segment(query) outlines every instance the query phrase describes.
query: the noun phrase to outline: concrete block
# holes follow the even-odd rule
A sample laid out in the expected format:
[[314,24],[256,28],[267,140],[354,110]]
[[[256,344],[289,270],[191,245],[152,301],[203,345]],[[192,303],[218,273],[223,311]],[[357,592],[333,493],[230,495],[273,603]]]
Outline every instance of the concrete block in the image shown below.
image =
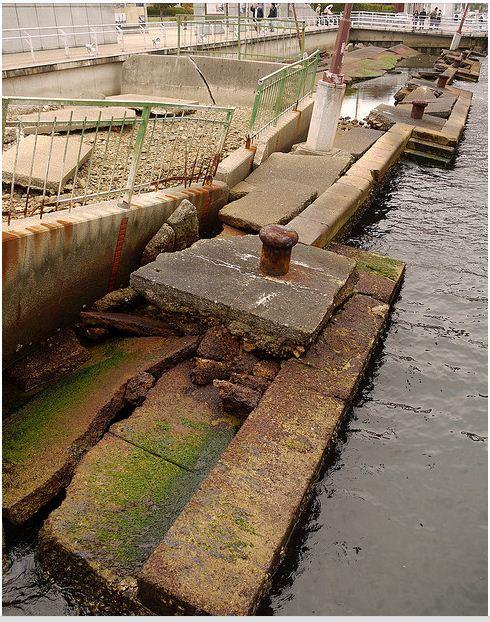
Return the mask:
[[309,246],[314,246],[322,249],[328,242],[329,238],[328,233],[329,227],[325,224],[300,215],[293,219],[289,224],[290,228],[294,229],[298,233],[299,239],[299,243]]
[[248,149],[241,147],[222,160],[218,166],[215,178],[216,179],[225,183],[231,188],[233,188],[242,181],[253,171],[254,150]]
[[47,189],[57,192],[59,188],[63,189],[67,181],[72,178],[77,167],[77,163],[82,164],[89,158],[93,147],[83,142],[80,149],[80,137],[63,137],[57,136],[53,137],[41,136],[36,137],[31,135],[20,140],[20,142],[3,153],[2,163],[3,183],[10,183],[13,177],[15,184],[27,187],[29,183],[32,188],[42,190],[45,183]]
[[293,218],[304,210],[317,196],[317,190],[309,186],[278,178],[272,178],[268,184],[257,187],[241,199],[228,204],[220,211],[219,216],[220,221],[234,227],[258,233],[262,227],[271,224],[286,224]]
[[33,134],[37,131],[38,134],[51,134],[54,128],[54,132],[64,132],[68,130],[94,128],[98,125],[100,127],[117,126],[123,124],[128,127],[132,124],[136,117],[136,111],[131,109],[120,107],[104,107],[98,108],[91,106],[80,106],[78,107],[66,108],[19,116],[24,134]]
[[349,168],[351,161],[351,154],[340,154],[336,156],[312,156],[278,153],[274,153],[245,180],[249,183],[258,186],[262,184],[268,185],[271,179],[279,178],[306,185],[316,189],[319,195],[323,192],[333,183]]
[[131,275],[132,287],[163,310],[206,317],[212,316],[228,326],[231,332],[245,338],[272,355],[281,355],[308,347],[332,312],[337,299],[350,277],[354,262],[339,261],[332,255],[299,244],[293,250],[290,269],[286,275],[275,278],[261,273],[258,268],[261,243],[257,236],[245,236],[229,239],[201,240],[185,251],[161,255],[156,262],[146,265]]

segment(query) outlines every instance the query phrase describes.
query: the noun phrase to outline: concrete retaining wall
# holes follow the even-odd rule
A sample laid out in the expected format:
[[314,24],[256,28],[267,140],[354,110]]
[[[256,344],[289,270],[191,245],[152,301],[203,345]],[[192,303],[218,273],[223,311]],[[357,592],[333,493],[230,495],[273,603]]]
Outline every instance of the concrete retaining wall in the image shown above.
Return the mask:
[[[350,32],[349,41],[356,43],[361,42],[367,44],[389,47],[402,43],[408,46],[425,52],[434,54],[443,49],[448,49],[452,40],[452,35],[443,34],[434,30],[422,32],[409,32],[352,28]],[[481,37],[463,36],[461,43],[462,48],[468,47],[479,50],[483,50],[487,48],[487,38],[482,33]]]
[[226,204],[228,197],[228,185],[215,181],[210,187],[194,185],[187,189],[171,189],[134,198],[131,209],[120,209],[114,200],[86,207],[74,208],[70,213],[61,211],[43,216],[41,221],[38,216],[15,221],[3,231],[3,359],[4,367],[20,356],[31,343],[40,341],[58,328],[74,323],[81,309],[107,293],[111,275],[115,274],[114,287],[128,284],[130,273],[137,267],[145,246],[185,197],[197,206],[202,234],[216,225],[218,210]]
[[121,92],[123,57],[118,56],[93,60],[77,61],[3,71],[2,87],[4,96],[59,97],[72,98],[89,97],[87,98],[119,94]]
[[258,79],[284,66],[279,63],[270,63],[202,56],[177,56],[141,54],[127,59],[124,63],[122,73],[122,92],[135,92],[188,99],[197,99],[201,103],[212,104],[214,99],[217,105],[252,105]]

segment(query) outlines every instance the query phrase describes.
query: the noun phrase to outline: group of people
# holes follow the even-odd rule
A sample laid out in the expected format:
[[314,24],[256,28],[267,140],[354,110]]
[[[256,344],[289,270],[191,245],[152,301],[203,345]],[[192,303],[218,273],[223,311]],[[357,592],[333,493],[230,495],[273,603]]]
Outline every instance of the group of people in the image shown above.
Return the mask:
[[[251,16],[256,25],[255,26],[256,29],[259,30],[258,22],[264,18],[264,4],[252,4],[250,8]],[[272,19],[277,18],[278,14],[278,3],[271,3],[267,17],[268,19]],[[274,22],[269,22],[270,32],[274,31]]]
[[441,24],[442,15],[442,11],[437,6],[429,13],[427,13],[426,9],[422,8],[420,11],[416,10],[414,11],[412,24],[413,26],[413,30],[420,29],[424,29],[428,17],[429,19],[429,28],[435,29],[439,29]]
[[332,10],[333,4],[327,5],[322,11],[320,3],[319,5],[318,3],[315,10],[316,14],[316,22],[317,26],[324,25],[329,25],[330,19],[333,14]]

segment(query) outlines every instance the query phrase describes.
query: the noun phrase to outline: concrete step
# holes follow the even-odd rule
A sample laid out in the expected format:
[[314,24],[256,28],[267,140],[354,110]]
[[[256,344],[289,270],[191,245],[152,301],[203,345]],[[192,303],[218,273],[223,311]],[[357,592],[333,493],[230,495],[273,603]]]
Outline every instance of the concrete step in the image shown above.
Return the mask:
[[439,164],[451,164],[451,158],[443,157],[438,155],[432,154],[426,151],[420,151],[413,149],[409,149],[407,148],[404,153],[405,156],[411,157],[415,159],[422,160],[430,161]]
[[436,154],[443,156],[451,157],[455,152],[455,147],[441,145],[430,141],[412,137],[409,141],[407,145],[407,149],[412,149],[418,151],[428,152]]
[[143,372],[158,375],[169,365],[189,356],[197,349],[197,339],[193,337],[144,337],[140,338],[123,338],[102,343],[90,349],[91,357],[82,367],[36,395],[5,420],[3,431],[3,455],[4,467],[3,490],[3,505],[4,517],[16,524],[23,523],[54,498],[70,481],[74,470],[84,453],[98,441],[109,423],[125,405],[125,388],[128,381]]

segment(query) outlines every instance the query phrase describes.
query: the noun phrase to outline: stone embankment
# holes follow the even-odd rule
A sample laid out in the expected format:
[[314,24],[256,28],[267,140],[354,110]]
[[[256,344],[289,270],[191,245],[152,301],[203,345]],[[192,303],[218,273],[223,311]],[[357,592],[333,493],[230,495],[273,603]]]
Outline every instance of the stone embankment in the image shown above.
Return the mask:
[[[404,262],[343,245],[337,242],[414,139],[451,147],[461,138],[471,99],[465,91],[449,86],[442,88],[430,80],[407,87],[403,97],[424,86],[435,96],[427,103],[450,107],[449,117],[426,114],[417,120],[404,110],[413,98],[388,111],[379,109],[371,120],[382,117],[389,128],[376,129],[356,128],[339,133],[333,151],[316,155],[300,144],[291,153],[258,154],[244,147],[221,163],[220,174],[233,181],[230,203],[216,207],[179,201],[132,247],[131,286],[108,294],[80,314],[75,331],[55,342],[47,359],[40,350],[11,370],[11,380],[36,393],[21,393],[4,427],[4,511],[8,522],[23,524],[64,490],[67,496],[49,516],[39,534],[41,563],[52,573],[87,594],[88,607],[97,613],[253,615],[267,590],[324,459],[334,441],[385,328],[404,275]],[[292,249],[288,270],[273,275],[264,270],[257,230],[282,222],[298,232],[299,242]],[[223,231],[213,239],[203,239],[203,223],[223,222]],[[161,211],[163,198],[155,193],[139,200],[138,215],[146,201]],[[215,183],[214,193],[229,192],[224,181]],[[64,353],[65,362],[56,366],[56,353]],[[25,382],[30,373],[35,387]]]

